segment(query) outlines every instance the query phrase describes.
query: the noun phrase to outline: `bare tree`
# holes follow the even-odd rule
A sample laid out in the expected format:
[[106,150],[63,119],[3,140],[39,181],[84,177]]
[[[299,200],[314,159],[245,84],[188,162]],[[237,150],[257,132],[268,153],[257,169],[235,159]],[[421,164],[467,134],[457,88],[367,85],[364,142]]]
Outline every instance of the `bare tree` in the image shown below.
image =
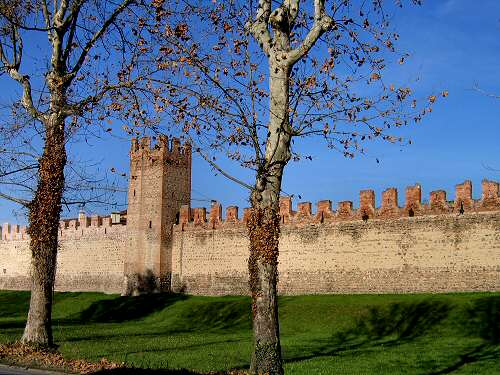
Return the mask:
[[495,99],[500,99],[500,95],[497,95],[493,93],[486,91],[483,89],[477,84],[475,84],[473,88],[475,90],[481,94],[488,97]]
[[[19,84],[20,100],[11,105],[17,125],[10,128],[11,149],[5,148],[0,155],[6,160],[13,151],[17,167],[2,165],[3,183],[10,176],[16,176],[13,182],[31,198],[20,200],[8,194],[1,195],[16,200],[29,209],[30,248],[32,255],[32,284],[29,314],[22,342],[52,346],[51,311],[58,241],[58,226],[65,192],[71,191],[71,184],[65,181],[65,168],[68,172],[66,144],[77,134],[87,137],[110,130],[103,121],[114,117],[125,119],[133,124],[153,124],[155,115],[147,116],[148,108],[143,105],[145,97],[152,93],[152,85],[144,78],[154,73],[144,68],[139,71],[140,59],[153,50],[146,47],[148,30],[141,24],[143,17],[154,18],[156,8],[135,0],[122,0],[114,2],[91,0],[61,0],[50,2],[43,0],[0,0],[0,72]],[[37,145],[41,145],[41,153],[36,152]],[[77,189],[82,191],[81,180]],[[78,167],[72,171],[78,175]]]
[[[277,297],[279,233],[280,229],[279,201],[284,170],[289,161],[310,158],[300,147],[300,140],[307,137],[324,141],[327,147],[342,152],[347,158],[365,152],[362,142],[369,140],[403,144],[411,142],[402,137],[397,129],[412,122],[418,122],[436,100],[434,94],[417,102],[409,87],[388,82],[384,74],[386,65],[392,61],[403,64],[408,55],[396,53],[395,44],[399,36],[389,26],[390,14],[400,3],[380,1],[332,1],[316,0],[306,3],[294,0],[247,2],[233,0],[225,2],[160,2],[161,13],[170,16],[170,26],[157,32],[162,55],[157,58],[164,69],[175,75],[161,82],[166,86],[163,95],[155,99],[155,105],[169,114],[194,145],[194,149],[216,170],[248,189],[252,209],[247,224],[250,241],[249,272],[253,319],[254,344],[251,368],[252,373],[283,374],[280,344]],[[216,161],[224,155],[241,166],[254,169],[256,180],[252,183],[241,182]]]

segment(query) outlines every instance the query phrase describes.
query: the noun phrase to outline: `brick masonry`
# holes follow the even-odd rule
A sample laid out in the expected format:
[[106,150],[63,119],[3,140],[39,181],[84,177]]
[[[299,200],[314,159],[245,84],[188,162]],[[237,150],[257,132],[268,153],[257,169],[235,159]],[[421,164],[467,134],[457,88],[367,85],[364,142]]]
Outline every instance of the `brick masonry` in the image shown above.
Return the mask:
[[[127,234],[125,225],[111,225],[110,218],[97,226],[96,217],[90,218],[80,216],[79,220],[61,221],[60,238],[60,248],[58,252],[57,266],[56,289],[63,291],[96,291],[112,293],[121,293],[123,288],[125,253]],[[29,270],[30,262],[29,240],[25,233],[7,232],[5,224],[2,229],[2,241],[0,241],[0,289],[9,289],[24,290],[30,288]]]
[[[330,200],[320,201],[314,210],[310,202],[299,203],[294,211],[290,198],[282,198],[280,202],[281,226],[279,269],[279,292],[284,294],[335,293],[392,293],[470,291],[500,291],[500,200],[498,183],[484,180],[480,200],[472,200],[472,185],[470,180],[456,186],[454,202],[447,199],[445,190],[430,192],[429,203],[422,203],[421,185],[406,188],[404,207],[398,207],[398,192],[394,187],[384,191],[378,208],[373,190],[360,191],[359,208],[354,209],[351,201],[339,202],[335,211]],[[82,214],[76,219],[61,221],[56,286],[57,290],[94,291],[130,294],[149,290],[140,283],[149,280],[153,289],[205,295],[248,294],[247,275],[248,241],[245,224],[248,211],[244,210],[240,218],[238,206],[227,207],[224,219],[222,207],[217,202],[208,210],[204,208],[190,209],[191,147],[161,137],[153,147],[149,138],[132,141],[129,201],[126,223],[113,224],[110,217],[87,217]],[[30,256],[25,228],[5,223],[2,228],[0,247],[0,289],[29,289]]]

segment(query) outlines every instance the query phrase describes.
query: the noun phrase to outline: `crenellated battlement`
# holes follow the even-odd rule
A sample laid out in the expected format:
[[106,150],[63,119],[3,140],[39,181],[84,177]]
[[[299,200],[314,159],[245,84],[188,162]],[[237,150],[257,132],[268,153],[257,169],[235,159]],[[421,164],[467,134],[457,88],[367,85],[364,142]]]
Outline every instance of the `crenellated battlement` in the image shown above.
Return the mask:
[[101,216],[97,215],[87,216],[84,212],[80,212],[78,218],[72,219],[64,219],[59,222],[59,239],[77,239],[83,237],[93,237],[93,239],[104,238],[112,235],[126,232],[126,221],[121,220],[120,214],[112,214],[114,215],[118,215],[113,222],[113,216]]
[[130,157],[132,161],[147,158],[153,162],[156,160],[166,160],[170,163],[185,165],[191,165],[191,144],[187,142],[182,145],[178,138],[173,138],[171,141],[165,136],[161,134],[153,145],[151,137],[143,137],[139,139],[135,138],[131,139]]
[[128,231],[126,225],[118,224],[110,224],[106,218],[102,225],[97,226],[95,225],[87,225],[89,226],[80,225],[80,222],[76,222],[73,220],[68,221],[68,225],[65,229],[60,226],[59,237],[60,240],[75,239],[104,240],[111,238],[114,236],[124,234]]
[[[394,188],[389,188],[382,192],[380,206],[376,206],[374,190],[364,190],[360,191],[359,208],[354,209],[352,201],[338,201],[337,209],[333,210],[331,200],[322,200],[317,203],[315,213],[313,211],[311,202],[302,202],[297,204],[297,211],[293,210],[292,199],[284,196],[280,200],[280,212],[282,224],[296,225],[322,223],[329,223],[361,220],[366,221],[375,219],[386,220],[417,216],[449,214],[463,214],[490,211],[500,211],[499,182],[482,180],[482,197],[478,200],[472,199],[472,182],[468,180],[455,186],[455,201],[448,201],[444,190],[431,191],[428,203],[422,203],[422,193],[420,184],[416,184],[405,189],[405,202],[402,208],[398,204],[398,190]],[[242,218],[238,217],[239,207],[231,206],[226,209],[225,220],[222,215],[222,206],[216,201],[207,213],[207,208],[191,208],[185,205],[180,208],[179,224],[174,226],[174,230],[211,229],[242,226],[246,223],[250,208],[244,208]]]
[[4,223],[0,228],[1,238],[2,241],[7,241],[24,240],[30,238],[27,234],[27,230],[26,226],[21,226],[17,224]]
[[104,216],[104,217],[97,215],[88,216],[84,213],[80,211],[78,218],[72,219],[66,219],[60,220],[59,227],[60,231],[69,230],[74,230],[80,228],[89,228],[110,227],[113,225],[112,216]]
[[[490,211],[500,211],[499,183],[494,181],[482,180],[482,198],[475,201],[472,197],[472,182],[468,180],[460,184],[456,185],[454,201],[448,201],[445,190],[439,190],[430,192],[428,203],[422,203],[421,185],[417,184],[405,188],[405,203],[401,208],[398,204],[398,190],[394,188],[389,188],[382,192],[380,206],[376,207],[376,199],[374,190],[362,190],[359,194],[359,207],[355,209],[352,201],[339,201],[335,211],[331,200],[324,200],[317,202],[315,211],[311,202],[300,202],[294,211],[291,197],[281,197],[280,202],[280,213],[282,225],[294,225],[342,222],[360,220],[384,220],[427,215],[454,214],[460,214]],[[174,230],[230,228],[245,225],[249,214],[249,208],[244,208],[241,218],[239,206],[227,206],[223,219],[223,206],[216,201],[208,211],[205,207],[194,208],[184,205],[180,207],[179,218],[179,224],[174,226]],[[101,236],[115,233],[124,233],[127,229],[124,222],[113,223],[112,217],[95,215],[89,216],[82,212],[77,218],[61,220],[59,226],[59,235],[61,239],[84,237],[88,235]],[[29,240],[26,226],[21,226],[16,224],[4,223],[1,229],[1,241]]]
[[[122,233],[126,231],[126,225],[122,223],[113,224],[111,216],[97,216],[99,215],[88,216],[83,213],[80,213],[78,218],[72,219],[64,219],[59,221],[59,239],[65,239],[69,238],[74,239],[87,236],[92,236],[96,237],[118,233]],[[1,241],[5,241],[28,240],[27,227],[15,224],[5,223],[0,227]]]

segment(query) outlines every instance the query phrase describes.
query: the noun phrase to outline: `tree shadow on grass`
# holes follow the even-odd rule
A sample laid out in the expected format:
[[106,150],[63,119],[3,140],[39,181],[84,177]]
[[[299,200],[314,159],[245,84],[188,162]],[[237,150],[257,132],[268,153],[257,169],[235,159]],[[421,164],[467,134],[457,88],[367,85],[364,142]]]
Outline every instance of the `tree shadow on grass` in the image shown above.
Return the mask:
[[296,362],[321,357],[340,355],[344,352],[357,349],[366,351],[376,347],[383,343],[384,347],[399,345],[417,338],[425,334],[447,317],[451,309],[449,305],[440,301],[423,301],[414,303],[394,303],[387,306],[375,306],[370,308],[367,313],[357,319],[353,328],[334,334],[329,340],[325,340],[321,345],[311,348],[309,354],[292,355],[286,360],[290,362]]
[[[352,328],[335,334],[327,340],[307,348],[302,347],[296,349],[301,353],[305,352],[308,354],[288,355],[287,362],[297,362],[320,357],[348,355],[354,351],[363,352],[378,351],[380,346],[391,347],[410,342],[428,333],[433,329],[449,315],[451,308],[448,304],[438,301],[425,301],[416,303],[397,303],[382,307],[373,307],[365,314],[358,319]],[[457,311],[457,330],[473,339],[482,338],[481,343],[455,356],[447,367],[430,372],[429,375],[442,375],[452,373],[469,364],[481,362],[500,363],[500,297],[496,296],[474,299],[468,308],[463,308]],[[432,365],[428,363],[425,367]]]
[[479,362],[490,361],[500,362],[500,297],[495,296],[482,298],[475,300],[470,307],[466,308],[460,322],[460,326],[469,336],[482,338],[483,342],[475,347],[459,355],[457,360],[452,364],[445,368],[435,372],[430,373],[429,375],[442,375],[451,373],[466,365]]
[[437,301],[423,301],[415,303],[395,303],[382,307],[371,307],[366,315],[358,319],[354,328],[346,332],[348,336],[351,335],[361,337],[365,336],[367,341],[376,340],[388,337],[394,337],[389,342],[397,344],[414,339],[426,333],[446,317],[451,309],[449,305],[443,302]]
[[[183,312],[169,323],[155,324],[155,322],[138,323],[142,326],[134,326],[132,320],[127,326],[123,325],[121,330],[115,334],[108,331],[82,335],[81,334],[71,337],[66,337],[64,342],[72,342],[109,340],[115,338],[122,340],[132,340],[140,338],[159,338],[171,335],[195,332],[220,332],[224,334],[239,333],[251,330],[251,306],[249,301],[195,301],[184,306]],[[55,324],[66,324],[83,325],[87,322],[107,323],[122,322],[129,319],[138,319],[135,315],[127,313],[128,319],[123,319],[122,314],[120,319],[113,318],[124,309],[128,312],[128,302],[122,303],[108,303],[113,301],[100,302],[97,308],[92,306],[71,320],[56,321]],[[161,305],[160,309],[164,308],[174,301],[170,299],[168,303]],[[111,304],[111,309],[102,311],[103,315],[100,311]],[[150,298],[159,298],[156,294]],[[131,297],[133,302],[138,297]]]
[[[139,320],[178,302],[190,297],[180,294],[150,294],[133,297],[120,297],[108,300],[104,300],[96,301],[82,311],[72,316],[65,318],[53,319],[54,325],[69,325],[93,323],[118,323],[133,320]],[[27,307],[29,307],[29,296],[26,305],[26,311],[24,315],[20,315],[18,306],[17,312],[6,310],[1,317],[9,317],[11,316],[23,318],[18,320],[12,320],[0,323],[0,328],[19,328],[24,327],[27,313]],[[78,294],[72,293],[62,293],[58,293],[56,298],[58,303],[66,298],[73,297]]]
[[[223,301],[211,302],[196,302],[185,306],[182,314],[168,326],[157,327],[154,332],[159,335],[199,331],[224,330],[228,334],[232,329],[237,331],[251,329],[251,304],[239,301]],[[183,295],[150,295],[137,297],[124,297],[117,299],[96,302],[82,312],[68,320],[61,320],[62,323],[83,324],[88,322],[101,323],[112,323],[136,320],[147,316],[157,311],[164,309],[178,301],[189,298]],[[133,336],[150,335],[146,330]]]
[[11,320],[5,321],[0,323],[0,330],[16,329],[20,329],[25,327],[26,323],[26,319],[22,320],[20,319],[18,320]]
[[225,330],[227,334],[231,330],[250,330],[252,325],[251,308],[251,301],[214,301],[209,303],[202,303],[196,304],[190,307],[175,324],[176,330],[183,332],[197,331],[202,330]]
[[20,291],[3,291],[0,295],[0,318],[11,318],[22,317],[26,316],[29,308],[30,296],[30,292]]
[[486,297],[475,300],[472,305],[465,309],[464,320],[461,322],[467,333],[471,336],[478,336],[487,342],[493,344],[500,344],[500,296],[495,296],[491,297]]
[[119,322],[142,319],[179,301],[186,300],[188,296],[180,294],[151,294],[132,297],[125,296],[109,300],[103,300],[94,302],[87,308],[71,318],[62,320],[59,322],[80,323],[94,322],[96,323]]
[[458,359],[455,363],[441,370],[430,373],[429,375],[440,375],[449,374],[454,372],[458,370],[462,367],[469,364],[480,362],[488,361],[490,360],[499,362],[500,358],[500,347],[497,345],[493,345],[489,343],[483,343],[466,352],[459,354]]
[[[149,294],[132,297],[121,297],[96,301],[83,310],[69,317],[54,319],[54,325],[75,325],[91,323],[118,323],[142,319],[154,313],[162,310],[176,303],[191,298],[183,294]],[[249,300],[195,302],[185,306],[185,312],[177,319],[170,332],[187,332],[203,330],[251,329],[251,304]],[[20,297],[14,300],[10,297],[12,308],[2,306],[0,318],[20,318],[19,320],[9,319],[5,322],[0,322],[0,328],[19,328],[24,327],[29,303],[29,293],[25,293]],[[55,299],[56,303],[68,298],[78,296],[79,293],[57,293]],[[21,304],[24,309],[20,314]]]

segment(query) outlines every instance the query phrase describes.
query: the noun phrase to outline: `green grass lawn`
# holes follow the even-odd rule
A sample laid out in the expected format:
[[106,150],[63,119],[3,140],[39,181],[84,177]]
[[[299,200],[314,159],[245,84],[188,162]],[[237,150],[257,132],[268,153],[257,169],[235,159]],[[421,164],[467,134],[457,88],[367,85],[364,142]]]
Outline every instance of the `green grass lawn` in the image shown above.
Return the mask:
[[[279,301],[282,345],[286,374],[500,374],[500,293],[465,293],[461,294],[416,295],[330,295],[281,297]],[[157,295],[134,297],[124,297],[94,293],[56,293],[54,308],[54,335],[60,351],[68,358],[81,358],[96,361],[102,357],[144,368],[185,368],[202,371],[249,367],[251,343],[250,299],[246,297],[202,297]],[[0,343],[10,342],[19,338],[22,333],[29,302],[29,292],[0,292]]]

